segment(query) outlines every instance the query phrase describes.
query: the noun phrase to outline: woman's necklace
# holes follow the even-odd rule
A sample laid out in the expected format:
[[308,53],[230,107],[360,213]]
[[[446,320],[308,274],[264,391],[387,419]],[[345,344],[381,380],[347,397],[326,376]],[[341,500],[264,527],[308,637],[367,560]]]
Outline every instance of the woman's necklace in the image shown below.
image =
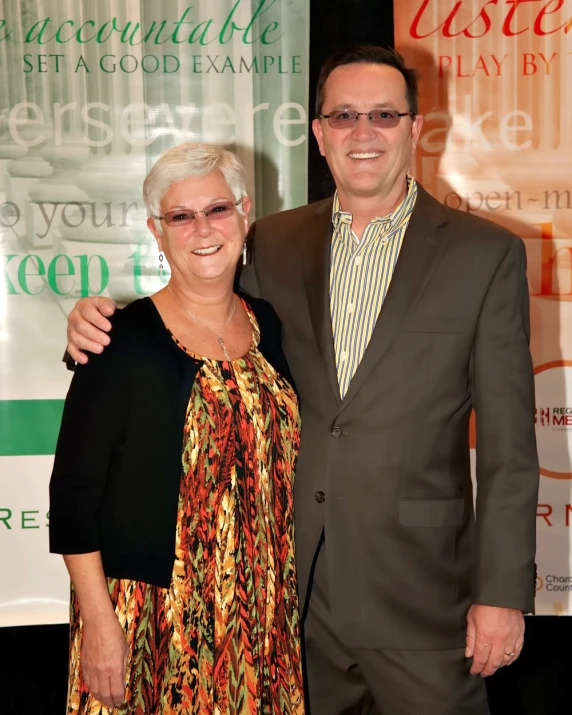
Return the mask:
[[166,285],[173,299],[187,315],[202,325],[214,335],[222,350],[228,362],[232,362],[229,355],[224,341],[222,336],[229,325],[234,315],[236,308],[236,297],[233,293],[233,304],[229,315],[221,331],[217,334],[210,326],[197,316],[186,309],[176,297],[172,291],[169,284]]

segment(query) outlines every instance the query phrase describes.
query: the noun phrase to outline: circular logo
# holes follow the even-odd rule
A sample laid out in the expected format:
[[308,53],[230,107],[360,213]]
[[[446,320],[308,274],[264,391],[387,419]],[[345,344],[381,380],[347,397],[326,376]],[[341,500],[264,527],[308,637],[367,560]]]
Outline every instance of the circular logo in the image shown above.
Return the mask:
[[536,433],[541,475],[556,479],[572,479],[572,361],[559,360],[540,365],[535,368],[536,411],[535,416]]
[[543,588],[544,584],[544,583],[543,579],[539,576],[537,576],[536,579],[535,585],[535,589],[537,592],[541,590]]

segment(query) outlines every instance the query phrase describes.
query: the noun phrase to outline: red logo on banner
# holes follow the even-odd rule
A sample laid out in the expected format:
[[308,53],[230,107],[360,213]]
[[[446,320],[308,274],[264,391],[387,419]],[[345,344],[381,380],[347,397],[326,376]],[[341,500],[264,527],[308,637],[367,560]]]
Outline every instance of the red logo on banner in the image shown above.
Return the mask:
[[547,408],[536,408],[535,413],[535,425],[546,426],[551,424],[551,411],[549,407]]
[[[566,371],[572,368],[572,360],[557,360],[537,366],[534,371],[537,381],[537,402],[544,395],[544,390],[548,389],[556,404],[548,405],[538,405],[535,411],[535,420],[540,460],[540,473],[544,476],[555,479],[572,479],[572,472],[570,466],[570,434],[572,430],[572,406],[564,404],[566,397]],[[543,375],[539,389],[538,375]],[[546,461],[550,464],[550,468],[546,465]]]
[[556,407],[540,407],[535,410],[535,425],[543,427],[547,426],[558,427],[568,427],[572,428],[572,407],[562,406]]
[[[572,406],[563,404],[556,404],[552,405],[539,405],[535,411],[535,424],[538,438],[540,461],[540,475],[554,479],[572,479],[572,471],[568,465],[570,460],[568,445],[572,428]],[[564,397],[565,389],[565,379],[562,371],[572,368],[572,361],[566,360],[558,360],[537,366],[534,370],[535,376],[554,370],[559,371],[554,373],[558,382],[559,391]],[[547,437],[550,441],[545,459],[555,459],[555,455],[562,454],[562,467],[556,470],[551,463],[549,467],[543,464],[544,442]],[[475,416],[473,412],[470,422],[470,449],[476,449],[476,435]],[[559,468],[558,462],[555,466]]]

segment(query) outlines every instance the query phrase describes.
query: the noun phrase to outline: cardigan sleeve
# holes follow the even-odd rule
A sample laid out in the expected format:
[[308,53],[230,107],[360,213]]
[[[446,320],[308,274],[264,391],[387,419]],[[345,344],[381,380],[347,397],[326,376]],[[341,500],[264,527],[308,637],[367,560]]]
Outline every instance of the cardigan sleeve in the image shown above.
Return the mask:
[[98,517],[113,459],[120,449],[125,429],[130,378],[129,359],[130,332],[119,315],[112,322],[113,326],[111,343],[100,355],[93,354],[86,365],[77,366],[66,398],[50,483],[50,513],[49,532],[51,552],[66,554],[88,553],[100,549]]

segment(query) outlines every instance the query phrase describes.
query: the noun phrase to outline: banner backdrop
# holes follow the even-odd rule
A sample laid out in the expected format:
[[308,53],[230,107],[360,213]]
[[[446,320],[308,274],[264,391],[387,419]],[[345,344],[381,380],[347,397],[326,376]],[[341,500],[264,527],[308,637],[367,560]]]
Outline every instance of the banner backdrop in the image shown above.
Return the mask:
[[307,152],[308,4],[305,0],[198,0],[192,4],[176,0],[5,0],[0,3],[0,475],[0,625],[67,622],[68,579],[61,557],[48,555],[48,484],[60,417],[70,375],[61,362],[65,341],[65,317],[79,296],[108,295],[125,302],[160,289],[158,251],[147,227],[141,187],[146,173],[160,153],[178,142],[199,140],[223,143],[236,151],[246,166],[254,205],[252,218],[306,203]]
[[572,607],[571,525],[572,521],[572,173],[572,54],[571,50],[572,10],[569,0],[395,0],[395,44],[410,65],[420,69],[420,111],[426,119],[416,161],[416,173],[423,186],[445,204],[496,221],[523,237],[527,248],[532,330],[531,344],[536,376],[536,421],[541,470],[541,481],[538,511],[538,547],[537,612],[541,614],[570,614]]

